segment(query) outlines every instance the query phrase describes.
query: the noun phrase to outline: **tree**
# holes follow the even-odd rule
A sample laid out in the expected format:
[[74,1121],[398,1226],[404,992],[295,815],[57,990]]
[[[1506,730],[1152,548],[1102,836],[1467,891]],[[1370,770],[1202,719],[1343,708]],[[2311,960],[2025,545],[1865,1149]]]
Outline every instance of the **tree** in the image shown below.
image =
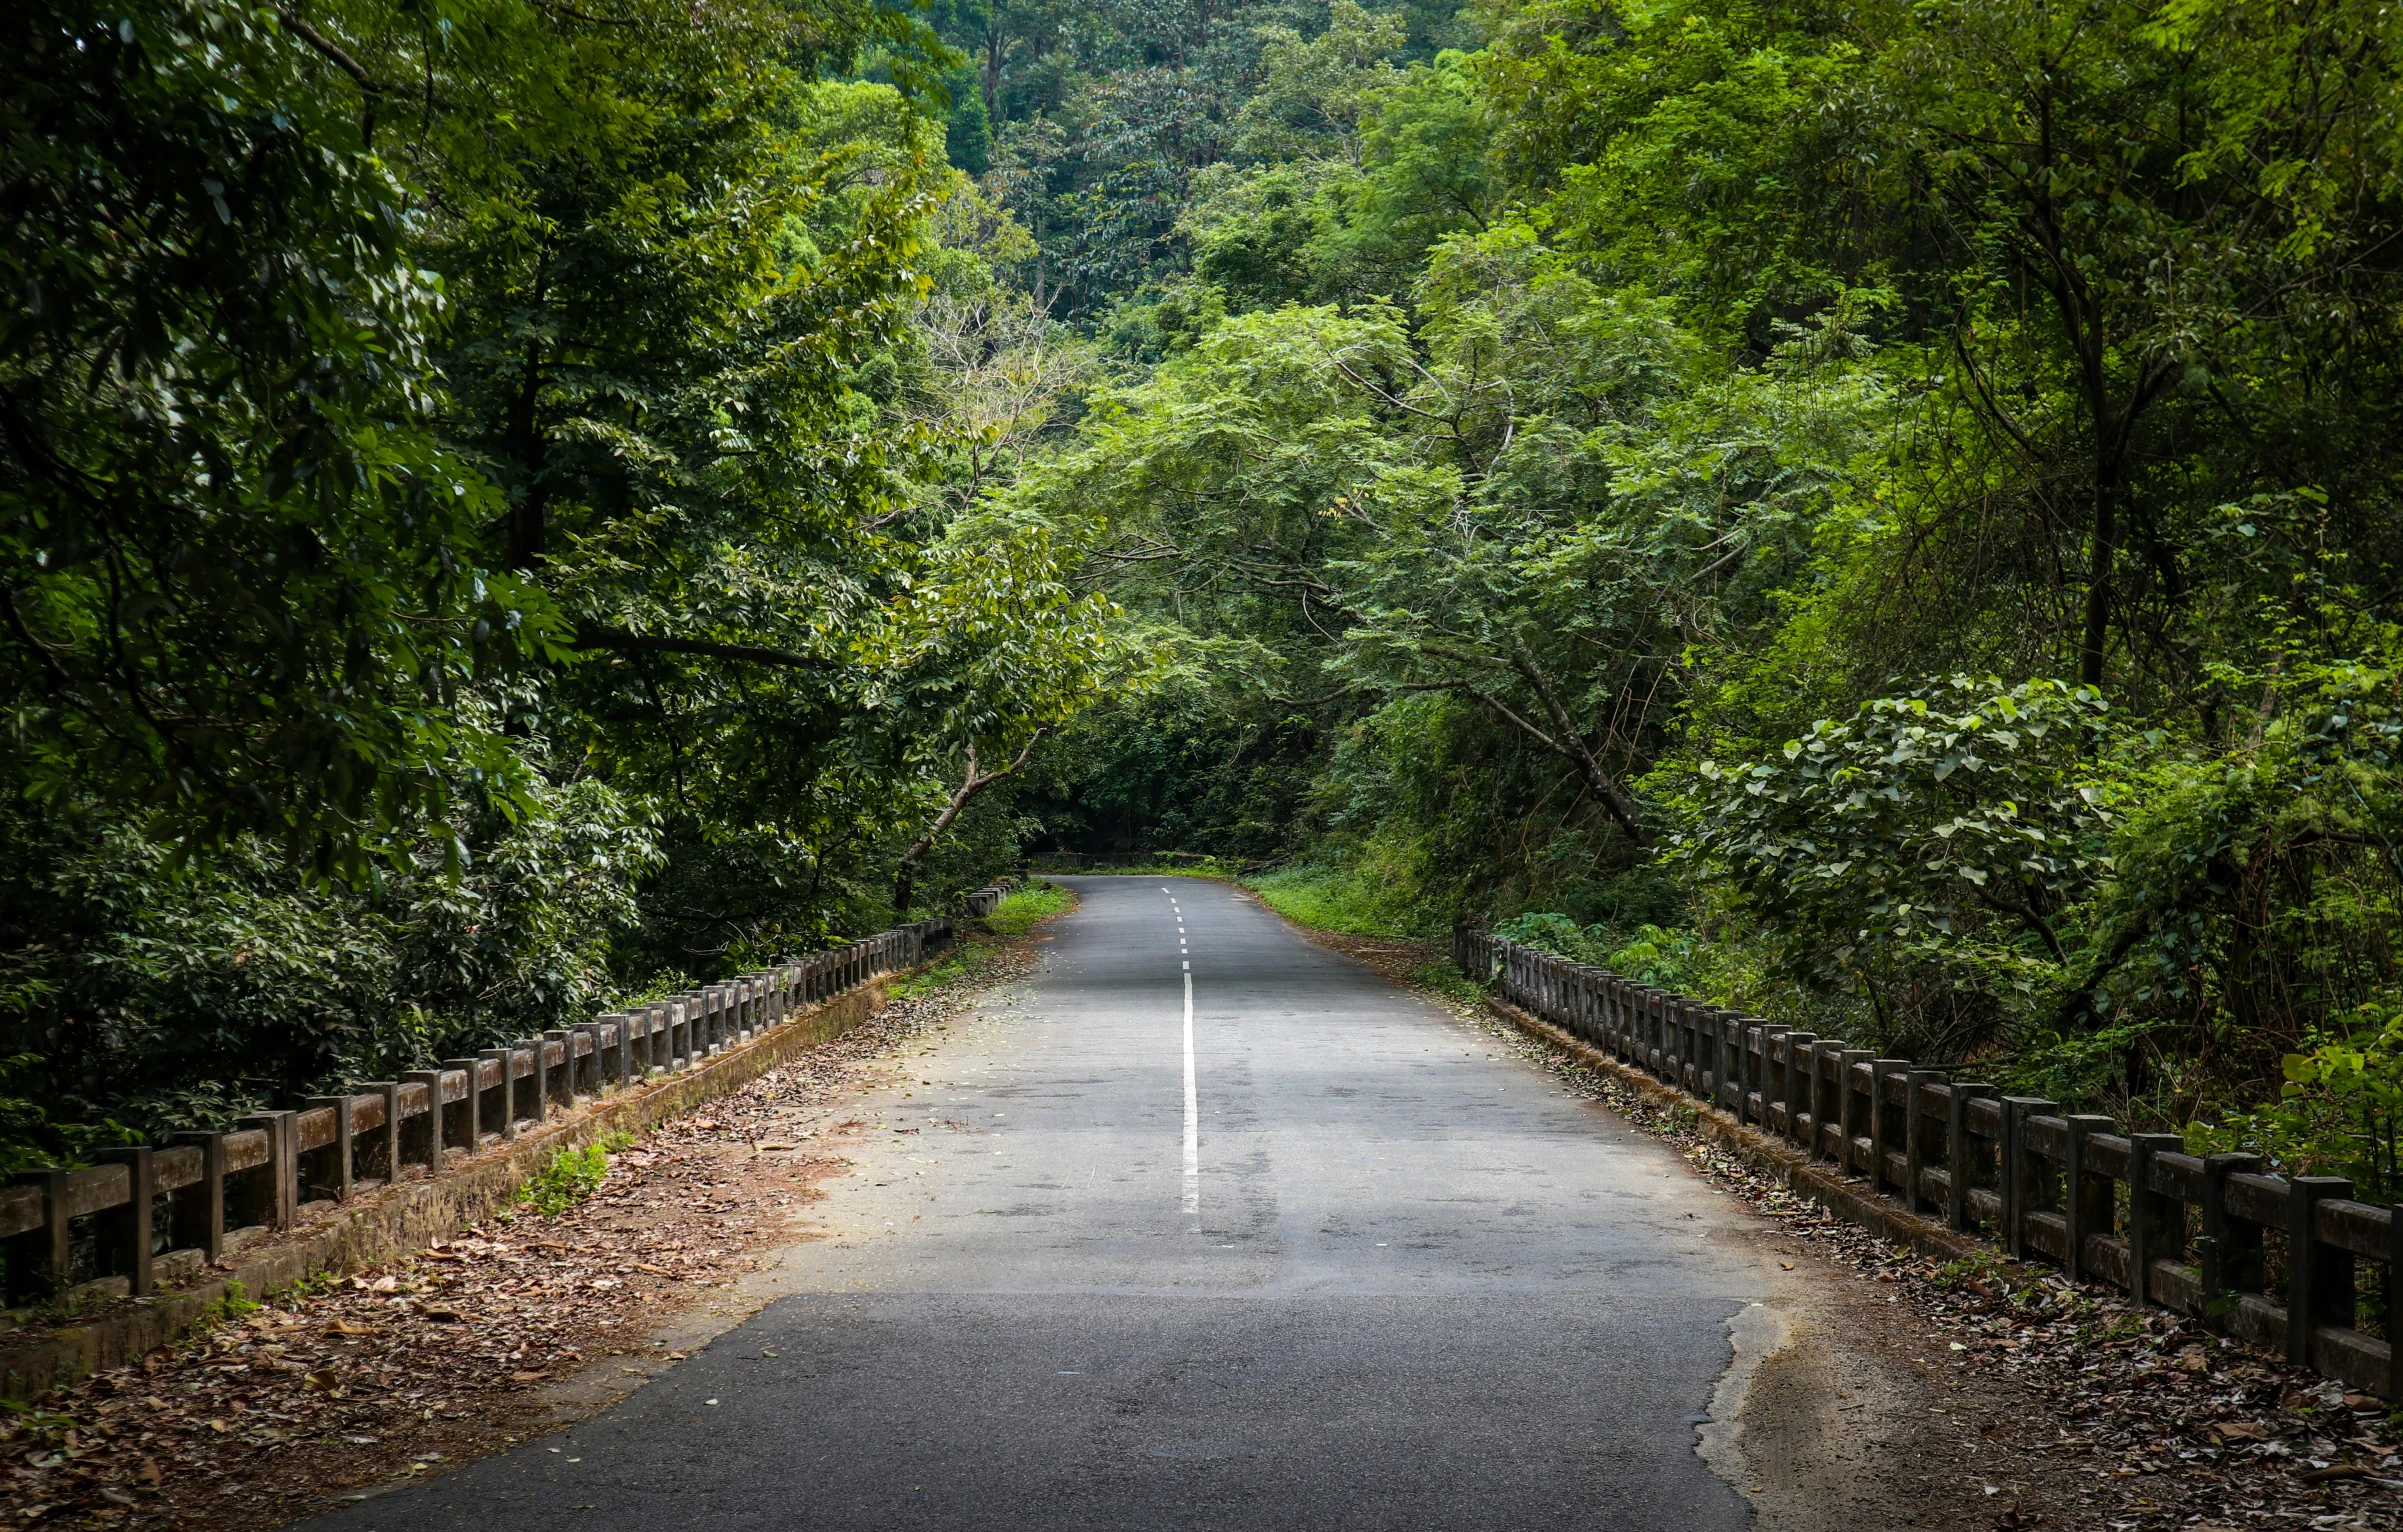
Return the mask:
[[457,700],[482,677],[561,641],[555,609],[538,588],[482,565],[476,543],[492,494],[438,437],[427,367],[440,295],[411,257],[405,190],[365,144],[357,107],[318,88],[322,52],[264,14],[153,2],[101,11],[66,3],[12,10],[0,107],[16,157],[1,193],[0,271],[25,301],[0,318],[0,511],[14,789],[61,812],[80,802],[157,815],[159,830],[198,851],[250,830],[279,839],[303,865],[348,876],[484,795],[519,796],[526,778],[503,734],[461,713]]

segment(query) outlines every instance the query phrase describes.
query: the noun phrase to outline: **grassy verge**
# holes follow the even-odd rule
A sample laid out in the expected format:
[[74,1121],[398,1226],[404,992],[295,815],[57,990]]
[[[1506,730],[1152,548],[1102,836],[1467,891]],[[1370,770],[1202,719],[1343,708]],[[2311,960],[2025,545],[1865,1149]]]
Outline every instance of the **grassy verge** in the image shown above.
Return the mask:
[[1486,995],[1485,989],[1463,974],[1448,961],[1436,961],[1413,968],[1407,976],[1409,982],[1431,993],[1458,1004],[1472,1006],[1480,1004]]
[[913,974],[894,980],[885,987],[888,998],[896,1000],[912,999],[935,991],[960,980],[981,965],[982,960],[991,950],[990,944],[969,939],[957,942],[932,964]]
[[1040,869],[1049,873],[1078,876],[1192,876],[1223,879],[1236,879],[1241,864],[1209,856],[1194,856],[1174,860],[1136,861],[1089,867],[1054,866]]
[[[994,940],[970,937],[960,940],[931,965],[888,984],[885,993],[893,1000],[914,999],[974,977],[1000,945]],[[983,921],[984,928],[1002,941],[1016,940],[1044,918],[1075,908],[1075,896],[1065,889],[1039,880],[1007,895]]]
[[1298,923],[1318,929],[1353,935],[1393,938],[1413,938],[1427,936],[1424,919],[1414,905],[1394,899],[1390,883],[1376,875],[1374,867],[1344,867],[1314,864],[1291,867],[1238,881],[1277,912]]
[[1057,885],[1037,880],[1007,895],[985,919],[985,925],[1004,938],[1014,938],[1023,934],[1041,919],[1073,909],[1076,902],[1070,891]]

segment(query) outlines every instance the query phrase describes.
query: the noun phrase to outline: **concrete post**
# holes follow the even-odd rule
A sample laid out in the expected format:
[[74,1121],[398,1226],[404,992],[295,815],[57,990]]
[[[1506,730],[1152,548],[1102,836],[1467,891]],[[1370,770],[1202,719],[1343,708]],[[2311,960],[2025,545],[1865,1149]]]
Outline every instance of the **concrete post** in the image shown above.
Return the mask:
[[104,1163],[124,1164],[128,1182],[128,1202],[100,1215],[99,1244],[105,1273],[125,1275],[132,1296],[148,1296],[154,1291],[153,1252],[153,1214],[157,1188],[153,1150],[147,1146],[104,1149],[96,1157]]

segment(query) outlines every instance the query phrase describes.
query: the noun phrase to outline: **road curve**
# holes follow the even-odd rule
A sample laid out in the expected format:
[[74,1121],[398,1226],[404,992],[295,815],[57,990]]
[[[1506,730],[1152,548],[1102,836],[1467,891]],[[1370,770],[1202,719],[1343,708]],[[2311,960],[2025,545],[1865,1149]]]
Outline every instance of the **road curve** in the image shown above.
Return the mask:
[[344,1532],[648,1532],[841,1529],[1716,1529],[1747,1525],[1747,1502],[1696,1455],[1696,1429],[1730,1360],[1729,1320],[1776,1286],[1728,1205],[1664,1150],[1434,1006],[1303,940],[1244,894],[1201,879],[1063,878],[1082,898],[1035,973],[913,1058],[912,1076],[855,1111],[883,1121],[821,1211],[831,1235],[784,1252],[781,1299],[598,1417],[441,1479],[376,1497],[311,1524]]

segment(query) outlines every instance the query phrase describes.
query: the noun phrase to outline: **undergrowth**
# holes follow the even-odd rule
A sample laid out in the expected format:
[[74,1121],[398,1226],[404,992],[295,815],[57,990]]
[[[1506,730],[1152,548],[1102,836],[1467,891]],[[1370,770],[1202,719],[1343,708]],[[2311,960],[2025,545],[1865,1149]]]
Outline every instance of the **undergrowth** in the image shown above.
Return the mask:
[[1006,938],[1014,938],[1022,935],[1041,919],[1073,909],[1076,903],[1074,895],[1064,888],[1046,881],[1035,881],[1009,894],[984,919],[989,929]]
[[957,942],[933,963],[916,973],[896,979],[885,986],[888,999],[906,1000],[940,989],[959,980],[976,968],[993,949],[990,944],[972,940]]
[[1487,993],[1485,989],[1463,974],[1448,959],[1425,964],[1411,970],[1408,977],[1412,983],[1447,1000],[1472,1005],[1480,1003]]
[[598,1189],[607,1173],[610,1155],[630,1147],[634,1141],[632,1134],[612,1134],[586,1148],[563,1150],[536,1172],[519,1191],[518,1208],[531,1210],[545,1217],[556,1217],[590,1197]]
[[1305,864],[1238,880],[1279,913],[1305,926],[1346,934],[1394,938],[1421,937],[1430,934],[1430,919],[1403,885],[1381,875],[1374,863],[1355,866]]

